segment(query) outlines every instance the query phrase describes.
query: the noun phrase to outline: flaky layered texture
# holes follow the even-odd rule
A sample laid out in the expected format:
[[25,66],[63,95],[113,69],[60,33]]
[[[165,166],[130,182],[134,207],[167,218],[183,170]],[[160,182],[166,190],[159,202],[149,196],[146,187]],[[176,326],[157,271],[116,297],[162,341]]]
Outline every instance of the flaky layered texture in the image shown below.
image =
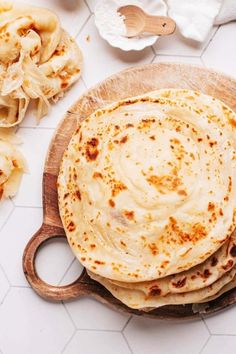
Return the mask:
[[204,262],[186,271],[151,281],[134,283],[120,282],[108,279],[106,280],[109,282],[120,287],[130,289],[142,291],[147,296],[164,296],[168,294],[183,293],[198,290],[207,287],[215,282],[234,267],[236,263],[236,232],[234,231],[230,238],[226,241],[222,247]]
[[[12,197],[16,194],[23,174],[27,169],[26,163],[22,155],[12,143],[3,140],[2,141],[3,137],[0,130],[0,200],[8,197]],[[15,139],[11,138],[9,134],[7,137],[4,133],[4,139],[11,141]]]
[[225,292],[233,288],[235,284],[236,266],[233,269],[225,274],[219,279],[211,285],[199,290],[176,294],[169,294],[165,296],[159,296],[155,294],[148,296],[143,292],[141,290],[124,288],[113,284],[105,278],[88,271],[89,276],[93,279],[97,281],[101,284],[108,290],[112,293],[112,295],[131,308],[145,310],[152,310],[152,309],[167,305],[172,305],[193,304],[211,301]]
[[18,3],[13,5],[9,2],[4,1],[0,1],[0,127],[10,127],[20,123],[25,115],[30,99],[34,99],[38,100],[37,117],[39,119],[48,112],[50,105],[49,100],[58,98],[66,90],[79,78],[82,64],[82,54],[74,40],[61,28],[58,17],[51,11],[45,9]]
[[[235,147],[233,139],[235,132],[235,114],[218,100],[190,91],[181,91],[190,97],[182,100],[170,97],[160,97],[164,92],[157,92],[119,102],[96,112],[84,121],[72,139],[64,156],[58,181],[60,213],[70,244],[78,258],[85,267],[97,275],[117,281],[133,283],[157,279],[185,271],[205,261],[227,241],[235,227],[235,198],[236,194],[235,165]],[[201,108],[197,100],[209,106],[207,111]],[[224,273],[217,272],[217,276],[212,278],[212,282]],[[177,91],[167,90],[174,95]]]

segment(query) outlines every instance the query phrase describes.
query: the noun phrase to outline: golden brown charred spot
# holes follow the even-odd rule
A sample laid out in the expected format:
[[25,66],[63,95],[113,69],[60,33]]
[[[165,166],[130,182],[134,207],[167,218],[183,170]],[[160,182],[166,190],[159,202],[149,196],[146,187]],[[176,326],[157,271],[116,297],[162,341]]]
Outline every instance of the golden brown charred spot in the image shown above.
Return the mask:
[[67,224],[67,229],[70,233],[71,232],[75,230],[75,225],[73,221],[70,221],[68,225]]
[[160,268],[165,269],[166,267],[170,262],[168,261],[163,261],[161,264]]
[[61,84],[61,89],[66,89],[68,87],[69,83],[65,82],[64,82],[62,83]]
[[124,211],[124,215],[127,219],[131,220],[134,220],[134,211],[130,211],[126,210]]
[[104,265],[105,263],[105,262],[97,260],[95,260],[94,263],[100,265]]
[[[126,123],[126,128],[134,127],[134,125],[130,123],[128,123],[127,125]],[[128,115],[128,114],[127,113],[127,115]]]
[[120,141],[121,144],[123,144],[127,142],[128,138],[127,134],[126,136],[122,137]]
[[190,242],[194,243],[201,239],[206,237],[207,233],[206,228],[202,225],[199,223],[194,224],[191,228],[191,232],[186,232],[182,230],[181,229],[180,225],[178,225],[177,221],[174,217],[170,217],[169,220],[170,221],[168,226],[174,233],[177,237],[178,238],[173,241],[177,242],[181,244],[183,243]]
[[108,148],[110,151],[113,150],[114,146],[112,142],[110,141],[108,144]]
[[165,194],[165,192],[166,190],[171,191],[175,191],[182,183],[181,179],[178,176],[174,175],[166,175],[162,176],[152,175],[151,176],[147,178],[147,181],[157,189],[161,194]]
[[235,120],[231,118],[229,120],[230,125],[234,128],[236,128],[236,120]]
[[149,137],[151,140],[155,140],[155,136],[153,135]]
[[117,140],[114,140],[114,143],[117,144],[123,144],[127,142],[128,140],[128,136],[127,135],[123,137],[119,140],[115,139]]
[[139,127],[140,129],[145,128],[150,128],[153,122],[154,123],[156,120],[153,118],[145,118],[147,119],[142,119],[140,125],[139,123]]
[[175,144],[180,144],[180,141],[178,139],[174,138],[170,140]]
[[86,157],[87,161],[92,161],[96,160],[97,156],[98,156],[99,152],[97,148],[99,142],[97,138],[93,138],[88,141],[87,140],[86,149]]
[[94,172],[93,177],[94,178],[101,178],[102,180],[103,177],[101,173],[99,172]]
[[155,285],[151,287],[149,292],[148,295],[149,296],[160,296],[161,294],[161,289],[159,289],[159,287]]
[[54,55],[56,56],[60,56],[64,54],[65,52],[65,46],[63,45],[59,47],[55,50]]
[[85,257],[81,257],[81,261],[85,261],[87,259]]
[[232,179],[229,175],[228,180],[229,178],[228,191],[230,193],[232,189]]
[[214,256],[211,261],[211,266],[213,267],[217,265],[218,263],[218,259]]
[[199,141],[197,142],[200,142],[204,139],[201,138],[196,139]]
[[108,202],[109,204],[113,209],[115,206],[115,202],[111,199],[110,198]]
[[217,142],[215,141],[210,141],[209,144],[210,147],[214,147],[212,146],[217,145]]
[[193,153],[191,153],[189,154],[192,159],[195,160],[195,157]]
[[230,250],[230,254],[232,257],[236,257],[236,245],[234,245]]
[[220,208],[219,211],[219,215],[222,216],[224,215],[223,212],[222,208]]
[[216,208],[215,207],[214,203],[210,202],[208,204],[208,211],[212,211]]
[[80,133],[79,142],[81,142],[83,137],[82,132]]
[[63,198],[66,199],[69,195],[69,193],[65,193]]
[[177,193],[182,196],[187,196],[187,192],[184,190],[179,190]]
[[154,243],[150,243],[152,244],[148,244],[149,249],[150,249],[152,254],[155,255],[159,254],[158,253],[158,249],[156,244]]
[[80,190],[78,190],[75,192],[75,196],[80,200],[81,200],[81,195]]
[[207,269],[205,269],[203,273],[204,278],[208,278],[211,274],[211,272]]
[[233,260],[229,260],[226,265],[222,266],[222,268],[226,271],[227,271],[232,268],[232,267],[234,264]]
[[94,249],[92,248],[96,248],[96,245],[95,244],[91,244],[90,247],[90,248]]
[[12,163],[15,168],[16,168],[20,167],[18,166],[18,162],[14,159],[13,158]]
[[193,280],[197,279],[196,278],[196,275],[192,275],[191,278]]
[[96,270],[98,268],[95,266],[91,266],[92,269]]
[[0,201],[3,195],[3,190],[4,192],[3,188],[3,187],[4,186],[0,185]]
[[121,245],[125,247],[127,247],[126,243],[124,241],[120,240]]
[[120,193],[122,191],[127,190],[127,188],[122,182],[118,181],[114,181],[114,183],[112,191],[112,196],[114,197]]
[[176,288],[181,288],[185,286],[186,282],[186,277],[184,277],[184,278],[179,280],[176,282],[172,282],[172,285]]

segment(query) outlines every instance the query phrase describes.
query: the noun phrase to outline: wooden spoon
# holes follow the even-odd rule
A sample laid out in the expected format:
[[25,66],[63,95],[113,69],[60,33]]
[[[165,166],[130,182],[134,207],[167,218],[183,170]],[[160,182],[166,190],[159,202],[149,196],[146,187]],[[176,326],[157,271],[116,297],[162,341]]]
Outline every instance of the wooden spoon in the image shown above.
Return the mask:
[[148,32],[157,35],[167,35],[171,34],[175,31],[176,25],[174,20],[169,17],[163,16],[153,16],[149,15],[143,11],[140,7],[133,5],[121,6],[117,11],[126,18],[124,20],[126,27],[127,31],[126,36],[129,37],[133,37],[141,34],[144,32]]

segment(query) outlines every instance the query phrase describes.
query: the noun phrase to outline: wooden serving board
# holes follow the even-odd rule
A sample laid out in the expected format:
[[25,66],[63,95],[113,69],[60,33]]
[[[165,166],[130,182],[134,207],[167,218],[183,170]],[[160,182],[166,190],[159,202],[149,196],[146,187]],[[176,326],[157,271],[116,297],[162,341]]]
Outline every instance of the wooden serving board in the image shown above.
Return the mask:
[[[73,284],[65,286],[51,286],[40,279],[35,268],[35,260],[38,249],[47,240],[59,237],[65,237],[64,230],[60,219],[57,200],[57,178],[63,153],[67,146],[79,122],[96,110],[112,102],[162,88],[183,88],[197,90],[220,99],[236,111],[236,81],[223,75],[200,67],[174,63],[161,63],[132,68],[121,72],[107,79],[85,93],[67,112],[55,133],[50,145],[45,164],[43,179],[43,204],[44,214],[43,223],[40,229],[31,239],[26,247],[23,257],[23,267],[26,278],[34,290],[43,298],[56,301],[76,299],[82,296],[91,296],[117,310],[139,315],[152,317],[160,319],[173,318],[185,319],[200,316],[201,314],[193,312],[192,305],[177,305],[165,306],[147,313],[129,308],[116,299],[102,286],[89,278],[85,270]],[[210,303],[204,313],[209,314],[220,310],[236,302],[236,288]]]

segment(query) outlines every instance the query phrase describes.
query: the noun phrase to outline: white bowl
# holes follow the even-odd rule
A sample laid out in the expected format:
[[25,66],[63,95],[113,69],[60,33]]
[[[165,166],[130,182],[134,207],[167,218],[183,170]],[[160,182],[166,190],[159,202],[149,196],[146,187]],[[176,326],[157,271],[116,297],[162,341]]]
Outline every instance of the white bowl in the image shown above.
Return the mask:
[[162,0],[144,0],[140,1],[132,0],[98,0],[94,11],[95,15],[95,23],[102,38],[106,40],[111,46],[120,48],[125,51],[136,50],[141,50],[145,48],[154,44],[159,37],[160,36],[146,34],[139,37],[129,38],[121,35],[117,35],[107,32],[107,27],[104,23],[104,18],[101,22],[101,11],[102,7],[106,8],[114,8],[114,3],[118,8],[121,6],[134,4],[139,6],[143,8],[146,12],[152,15],[167,16],[167,8],[165,4]]

